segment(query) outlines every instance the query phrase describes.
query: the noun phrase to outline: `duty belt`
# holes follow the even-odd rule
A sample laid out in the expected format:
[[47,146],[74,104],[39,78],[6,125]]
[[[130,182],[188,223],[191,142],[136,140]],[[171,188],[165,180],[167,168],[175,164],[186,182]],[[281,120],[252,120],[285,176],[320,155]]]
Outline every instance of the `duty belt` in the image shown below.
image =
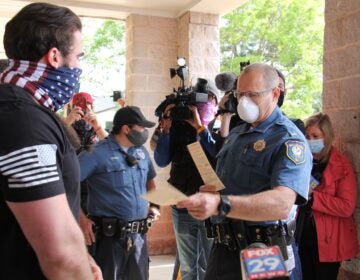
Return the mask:
[[152,225],[153,218],[154,217],[150,216],[145,219],[141,220],[130,221],[126,221],[111,217],[105,217],[89,216],[90,219],[95,222],[96,228],[97,231],[107,237],[114,237],[123,238],[129,233],[139,233],[143,234],[147,233],[149,229]]
[[280,248],[285,259],[287,259],[287,253],[286,246],[291,244],[293,229],[290,229],[279,220],[279,224],[263,225],[250,225],[244,221],[232,219],[225,219],[223,223],[219,224],[213,224],[209,221],[206,222],[207,234],[209,238],[214,238],[215,244],[221,244],[225,246],[230,250],[240,250],[244,249],[251,244],[257,242],[263,243],[269,246],[278,245]]

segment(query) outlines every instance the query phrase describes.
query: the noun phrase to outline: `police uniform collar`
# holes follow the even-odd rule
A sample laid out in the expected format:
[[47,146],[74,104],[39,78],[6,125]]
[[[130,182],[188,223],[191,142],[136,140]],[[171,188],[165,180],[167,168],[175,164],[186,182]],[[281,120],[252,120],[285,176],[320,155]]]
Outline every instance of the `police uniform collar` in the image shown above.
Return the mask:
[[[117,141],[114,135],[113,134],[109,134],[108,138],[108,142],[111,150],[119,150],[119,149],[123,151],[124,151],[121,147],[119,143]],[[129,151],[131,148],[132,147],[129,147]]]

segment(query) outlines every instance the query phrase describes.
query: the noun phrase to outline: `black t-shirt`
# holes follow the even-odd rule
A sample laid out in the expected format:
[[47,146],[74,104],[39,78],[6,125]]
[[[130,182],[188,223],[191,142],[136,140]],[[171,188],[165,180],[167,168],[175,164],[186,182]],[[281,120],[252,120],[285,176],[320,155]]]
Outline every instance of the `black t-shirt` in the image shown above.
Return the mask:
[[173,121],[170,132],[171,136],[171,166],[169,182],[171,184],[181,191],[187,195],[191,195],[197,192],[200,186],[204,184],[198,171],[186,146],[197,141],[197,133],[195,129],[189,124],[185,121]]
[[0,146],[0,279],[44,279],[34,252],[24,236],[15,218],[5,202],[25,202],[38,200],[51,197],[65,193],[71,210],[75,218],[79,217],[80,198],[79,191],[79,166],[76,154],[69,141],[60,122],[53,112],[37,104],[27,92],[18,87],[10,85],[0,85],[0,125],[1,129]]

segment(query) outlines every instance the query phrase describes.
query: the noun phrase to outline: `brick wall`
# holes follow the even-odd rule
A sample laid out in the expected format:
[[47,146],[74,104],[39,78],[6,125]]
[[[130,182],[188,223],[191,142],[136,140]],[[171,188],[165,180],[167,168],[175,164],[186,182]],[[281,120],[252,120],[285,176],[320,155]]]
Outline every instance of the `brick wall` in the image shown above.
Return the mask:
[[[349,158],[353,164],[357,175],[358,182],[360,182],[360,98],[359,90],[360,86],[360,1],[356,0],[327,0],[325,7],[325,29],[324,52],[324,76],[323,111],[329,114],[333,122],[336,135],[336,144]],[[343,263],[338,279],[360,279],[360,257]],[[358,206],[356,210],[355,216],[358,226],[358,239],[360,242],[360,201],[358,198]]]

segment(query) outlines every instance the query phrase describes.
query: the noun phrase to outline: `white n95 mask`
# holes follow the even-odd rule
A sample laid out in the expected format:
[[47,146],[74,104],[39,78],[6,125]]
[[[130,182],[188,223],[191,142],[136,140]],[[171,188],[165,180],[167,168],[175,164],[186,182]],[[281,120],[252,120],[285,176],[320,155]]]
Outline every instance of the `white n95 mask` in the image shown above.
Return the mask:
[[246,96],[242,96],[238,102],[237,111],[241,119],[248,123],[254,123],[259,117],[260,111],[258,105],[255,104],[252,100],[252,99]]

